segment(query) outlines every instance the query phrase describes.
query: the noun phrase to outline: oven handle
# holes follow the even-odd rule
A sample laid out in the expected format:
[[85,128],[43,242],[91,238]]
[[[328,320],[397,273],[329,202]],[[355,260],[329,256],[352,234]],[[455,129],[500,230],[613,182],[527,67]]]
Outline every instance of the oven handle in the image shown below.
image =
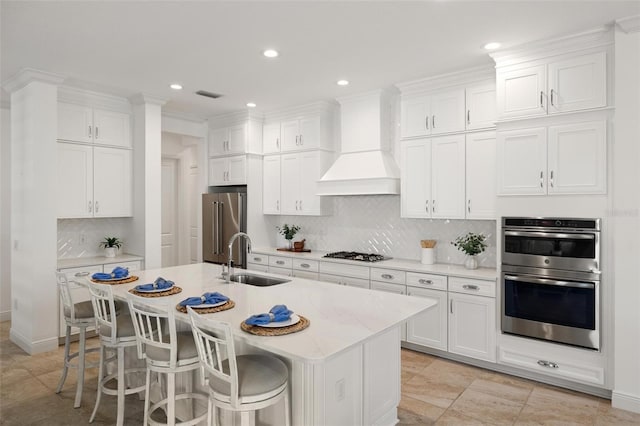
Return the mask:
[[567,233],[560,233],[538,232],[514,231],[505,230],[504,233],[505,236],[542,237],[558,238],[567,239],[587,239],[592,240],[596,238],[594,234]]
[[505,279],[513,281],[528,282],[539,284],[547,285],[568,287],[581,288],[587,288],[591,289],[595,288],[595,283],[581,283],[566,281],[561,281],[557,280],[540,278],[528,277],[523,277],[511,275],[504,275]]

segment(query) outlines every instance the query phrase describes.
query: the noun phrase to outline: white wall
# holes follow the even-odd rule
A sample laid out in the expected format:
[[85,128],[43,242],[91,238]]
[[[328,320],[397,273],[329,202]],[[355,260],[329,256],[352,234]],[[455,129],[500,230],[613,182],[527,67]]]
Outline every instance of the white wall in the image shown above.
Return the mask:
[[640,17],[636,17],[636,30],[628,35],[616,27],[615,40],[615,132],[612,170],[614,185],[612,193],[613,205],[611,217],[613,224],[613,256],[615,288],[615,380],[612,398],[613,406],[640,413],[640,270],[637,265],[640,258],[640,81]]
[[10,201],[11,195],[11,184],[10,180],[11,172],[11,143],[10,110],[2,107],[0,119],[0,321],[5,321],[11,319],[11,276],[10,245],[11,205]]

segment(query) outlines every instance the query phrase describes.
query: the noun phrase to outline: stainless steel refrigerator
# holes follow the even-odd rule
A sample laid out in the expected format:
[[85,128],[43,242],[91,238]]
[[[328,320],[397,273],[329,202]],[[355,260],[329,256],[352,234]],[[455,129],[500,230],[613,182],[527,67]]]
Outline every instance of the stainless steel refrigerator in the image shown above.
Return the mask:
[[[246,203],[246,192],[239,192],[244,188],[240,188],[237,192],[207,193],[202,195],[203,239],[203,258],[205,262],[216,263],[228,263],[229,256],[228,249],[229,240],[236,232],[246,232],[246,220],[247,216]],[[232,258],[235,266],[246,268],[246,243],[244,239],[236,239],[233,245]]]

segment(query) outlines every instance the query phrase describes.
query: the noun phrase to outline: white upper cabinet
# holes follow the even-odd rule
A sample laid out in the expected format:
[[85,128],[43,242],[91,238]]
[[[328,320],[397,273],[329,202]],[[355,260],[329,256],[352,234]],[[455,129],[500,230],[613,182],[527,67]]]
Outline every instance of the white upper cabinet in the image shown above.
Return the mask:
[[58,106],[58,140],[106,145],[127,148],[131,148],[131,132],[130,115],[125,113],[89,107],[75,104],[60,102]]
[[58,143],[58,161],[57,204],[58,218],[84,218],[93,217],[93,146],[67,143]]
[[495,122],[497,117],[496,98],[496,93],[495,82],[471,86],[466,88],[465,92],[466,100],[466,130],[472,130],[495,127]]
[[221,186],[246,184],[246,155],[239,155],[241,156],[221,157],[210,158],[208,166],[208,182],[210,186]]
[[531,117],[603,107],[607,105],[606,88],[607,84],[606,71],[606,52],[593,53],[567,57],[544,64],[537,63],[529,66],[525,63],[514,66],[498,67],[496,76],[497,84],[497,104],[499,117],[503,119]]
[[403,141],[401,147],[401,213],[403,217],[430,217],[431,181],[431,142],[427,139],[416,139],[418,140]]
[[547,128],[526,129],[498,132],[497,138],[498,156],[498,190],[500,195],[588,194],[602,194],[606,192],[606,120],[558,125]]
[[265,154],[276,153],[280,152],[281,146],[281,126],[279,122],[273,123],[265,124],[263,128],[263,153]]
[[496,215],[496,131],[488,131],[486,132],[472,133],[466,134],[466,219],[495,219]]
[[444,91],[422,96],[410,97],[403,97],[401,104],[401,138],[407,138],[461,131],[465,130],[465,94],[464,89],[455,89],[457,90]]
[[246,152],[247,146],[247,123],[243,124],[237,125],[222,128],[212,129],[209,136],[209,157],[213,156],[233,154],[241,154]]
[[326,197],[317,196],[317,182],[328,167],[330,158],[328,153],[316,150],[314,151],[286,154],[281,155],[281,181],[280,190],[281,210],[280,214],[293,215],[322,215],[328,213],[328,206]]
[[281,179],[281,155],[270,155],[263,158],[263,214],[280,214]]
[[282,122],[281,129],[282,140],[281,151],[286,152],[305,150],[311,150],[321,148],[321,119],[319,115],[314,115],[292,120]]

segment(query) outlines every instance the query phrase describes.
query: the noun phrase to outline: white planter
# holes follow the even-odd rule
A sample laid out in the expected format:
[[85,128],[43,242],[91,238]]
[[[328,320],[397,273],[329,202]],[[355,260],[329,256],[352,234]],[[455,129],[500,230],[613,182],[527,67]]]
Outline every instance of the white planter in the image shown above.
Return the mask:
[[103,250],[105,250],[105,256],[110,258],[115,257],[116,257],[117,251],[117,247],[107,247]]
[[466,269],[472,269],[470,270],[477,269],[478,267],[478,263],[477,259],[475,255],[467,255],[464,265]]

